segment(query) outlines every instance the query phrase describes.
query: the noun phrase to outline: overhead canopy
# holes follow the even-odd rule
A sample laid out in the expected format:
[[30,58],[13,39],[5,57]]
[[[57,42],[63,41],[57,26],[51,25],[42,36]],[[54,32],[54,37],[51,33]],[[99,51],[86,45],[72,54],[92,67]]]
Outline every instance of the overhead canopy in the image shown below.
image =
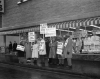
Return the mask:
[[0,32],[0,36],[1,35],[14,34],[22,33],[27,32],[35,31],[39,31],[39,27],[30,27],[32,28],[28,28],[16,29],[7,30]]
[[94,18],[89,18],[76,20],[68,21],[56,23],[50,25],[49,27],[56,27],[58,29],[63,29],[74,28],[82,26],[86,27],[85,26],[87,27],[91,25],[96,25],[100,24],[100,17],[96,17]]
[[[95,17],[91,18],[88,18],[76,20],[66,21],[61,22],[53,23],[48,24],[48,27],[56,27],[58,29],[68,29],[72,30],[76,28],[77,27],[86,27],[90,26],[95,25],[99,25],[100,23],[100,17]],[[39,31],[40,30],[39,26],[35,26],[37,27],[29,27],[25,28],[27,27],[23,28],[25,27],[21,28],[19,28],[15,29],[17,28],[9,29],[11,27],[7,27],[6,30],[3,28],[0,29],[0,35],[14,34],[19,33],[28,32],[35,31]],[[91,28],[92,27],[90,27],[90,28]]]

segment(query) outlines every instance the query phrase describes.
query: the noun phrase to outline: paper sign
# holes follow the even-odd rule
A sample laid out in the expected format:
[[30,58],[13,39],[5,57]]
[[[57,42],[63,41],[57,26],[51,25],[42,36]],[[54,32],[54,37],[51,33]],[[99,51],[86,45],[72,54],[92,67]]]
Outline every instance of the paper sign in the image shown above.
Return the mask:
[[28,35],[29,42],[34,42],[35,40],[35,32],[29,32]]
[[39,50],[44,50],[45,42],[46,41],[42,40],[39,45]]
[[57,54],[58,54],[62,55],[63,49],[63,42],[58,42],[57,49]]
[[43,23],[45,24],[40,24],[40,34],[45,34],[45,30],[47,27],[47,23]]
[[62,55],[62,49],[57,49],[57,54]]
[[45,33],[45,37],[51,37],[56,36],[56,28],[46,28]]
[[24,51],[25,49],[25,47],[21,45],[17,45],[17,50]]
[[58,47],[56,48],[62,49],[63,47],[63,42],[58,42]]
[[2,46],[0,48],[1,49],[1,53],[5,53],[5,48],[6,47]]

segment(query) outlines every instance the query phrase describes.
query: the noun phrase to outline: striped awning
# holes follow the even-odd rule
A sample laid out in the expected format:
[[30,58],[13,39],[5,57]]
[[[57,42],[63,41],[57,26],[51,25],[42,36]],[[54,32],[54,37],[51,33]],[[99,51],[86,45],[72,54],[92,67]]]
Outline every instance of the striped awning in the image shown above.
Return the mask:
[[88,18],[76,20],[68,21],[57,23],[51,24],[47,26],[52,27],[56,27],[57,29],[61,29],[72,28],[81,27],[82,26],[87,27],[91,25],[95,25],[100,24],[100,17],[96,17],[94,18]]
[[[93,17],[95,18],[90,18],[80,19],[76,20],[66,21],[55,23],[48,24],[48,27],[56,27],[58,29],[65,29],[72,28],[81,27],[82,26],[87,27],[91,25],[96,25],[100,24],[100,17]],[[4,31],[0,32],[0,35],[15,34],[18,33],[28,32],[35,31],[39,31],[40,29],[40,27],[38,26],[36,27],[27,28],[19,29],[12,30]]]

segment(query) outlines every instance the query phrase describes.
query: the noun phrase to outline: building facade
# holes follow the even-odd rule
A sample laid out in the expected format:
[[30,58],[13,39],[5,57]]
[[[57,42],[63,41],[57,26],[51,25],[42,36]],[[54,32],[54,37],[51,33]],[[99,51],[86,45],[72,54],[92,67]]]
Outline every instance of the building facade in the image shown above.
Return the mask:
[[0,30],[0,35],[7,36],[9,34],[13,34],[20,33],[24,32],[35,31],[39,30],[38,26],[43,23],[47,23],[49,25],[47,26],[57,27],[59,29],[66,29],[71,26],[72,27],[84,26],[89,25],[95,24],[99,25],[100,23],[100,1],[98,0],[65,0],[5,0],[5,10],[3,14],[2,15],[2,28]]
[[78,0],[29,0],[26,2],[24,2],[18,5],[17,3],[21,0],[5,0],[5,11],[3,15],[2,22],[2,26],[5,27],[25,27],[38,25],[42,23],[52,23],[65,21],[74,20],[85,18],[96,17],[100,15],[100,1],[98,0],[80,0],[82,1]]

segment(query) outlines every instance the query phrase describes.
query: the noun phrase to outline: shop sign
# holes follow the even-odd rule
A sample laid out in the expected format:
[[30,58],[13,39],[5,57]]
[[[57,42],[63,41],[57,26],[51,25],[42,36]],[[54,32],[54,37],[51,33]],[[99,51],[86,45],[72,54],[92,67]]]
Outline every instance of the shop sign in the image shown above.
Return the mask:
[[35,32],[29,32],[28,35],[29,42],[34,42],[35,40]]
[[97,31],[96,29],[96,34],[100,34],[100,29],[98,29]]
[[86,37],[87,35],[87,31],[86,30],[82,30],[81,33],[81,37]]
[[47,27],[47,23],[43,23],[45,24],[40,24],[40,34],[45,34],[45,30]]
[[1,53],[5,53],[5,47],[3,46],[0,47]]
[[26,41],[27,39],[27,33],[21,33],[20,36],[20,41]]
[[74,38],[78,38],[81,37],[81,32],[79,31],[75,31],[77,32],[73,32],[73,34]]
[[97,31],[96,34],[100,34],[100,31]]
[[45,35],[45,37],[51,37],[56,36],[56,28],[46,28]]
[[21,45],[17,45],[17,50],[24,51],[25,49],[25,47]]
[[94,34],[98,33],[96,32],[99,31],[98,28],[94,28],[92,31],[93,35]]

